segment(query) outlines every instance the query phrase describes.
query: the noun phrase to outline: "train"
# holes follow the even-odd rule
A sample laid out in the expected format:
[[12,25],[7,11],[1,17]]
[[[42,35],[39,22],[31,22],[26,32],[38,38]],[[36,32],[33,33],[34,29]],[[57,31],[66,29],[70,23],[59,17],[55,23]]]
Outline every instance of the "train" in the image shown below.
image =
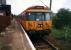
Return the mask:
[[0,32],[4,31],[6,27],[8,27],[11,23],[11,5],[6,5],[2,4],[1,6],[0,4]]
[[47,7],[41,6],[33,6],[26,9],[26,10],[19,15],[21,19],[20,22],[20,23],[25,30],[28,34],[39,35],[41,36],[48,35],[51,33],[52,24],[51,15],[52,11]]

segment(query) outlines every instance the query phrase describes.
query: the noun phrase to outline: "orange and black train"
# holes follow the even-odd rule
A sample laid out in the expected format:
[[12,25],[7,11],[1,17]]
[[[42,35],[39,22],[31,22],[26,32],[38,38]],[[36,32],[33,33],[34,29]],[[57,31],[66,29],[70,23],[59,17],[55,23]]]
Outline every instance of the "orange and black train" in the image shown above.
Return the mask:
[[44,35],[49,35],[49,34],[51,31],[52,25],[51,14],[51,10],[46,7],[42,6],[33,6],[27,9],[18,16],[21,16],[21,22],[20,22],[24,29],[30,34]]

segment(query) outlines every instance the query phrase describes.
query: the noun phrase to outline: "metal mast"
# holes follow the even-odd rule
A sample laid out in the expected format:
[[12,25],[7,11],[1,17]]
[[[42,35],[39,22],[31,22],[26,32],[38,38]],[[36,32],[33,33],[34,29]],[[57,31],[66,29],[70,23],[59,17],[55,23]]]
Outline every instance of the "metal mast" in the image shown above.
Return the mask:
[[50,0],[50,11],[52,7],[52,0]]

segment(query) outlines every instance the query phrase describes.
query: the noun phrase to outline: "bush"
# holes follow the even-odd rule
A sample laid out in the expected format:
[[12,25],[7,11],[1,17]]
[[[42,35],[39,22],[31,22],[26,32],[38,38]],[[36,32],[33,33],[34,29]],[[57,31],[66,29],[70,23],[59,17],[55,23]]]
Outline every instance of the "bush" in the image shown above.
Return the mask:
[[67,40],[71,41],[71,28],[68,27],[64,27],[64,28],[60,30],[58,29],[53,28],[52,31],[51,35],[57,39]]

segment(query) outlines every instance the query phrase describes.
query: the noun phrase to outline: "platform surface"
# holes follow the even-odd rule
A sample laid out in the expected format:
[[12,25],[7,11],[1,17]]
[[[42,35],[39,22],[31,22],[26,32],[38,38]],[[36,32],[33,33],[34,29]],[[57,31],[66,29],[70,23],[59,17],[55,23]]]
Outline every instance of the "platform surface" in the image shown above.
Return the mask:
[[30,48],[29,43],[28,43],[26,38],[25,35],[20,28],[20,24],[19,26],[17,22],[13,22],[12,25],[7,28],[5,32],[2,32],[3,36],[4,37],[0,37],[1,43],[3,43],[3,45],[1,49],[1,50],[5,47],[7,46],[8,48],[5,49],[9,50],[7,49],[12,50],[31,50],[33,48]]

